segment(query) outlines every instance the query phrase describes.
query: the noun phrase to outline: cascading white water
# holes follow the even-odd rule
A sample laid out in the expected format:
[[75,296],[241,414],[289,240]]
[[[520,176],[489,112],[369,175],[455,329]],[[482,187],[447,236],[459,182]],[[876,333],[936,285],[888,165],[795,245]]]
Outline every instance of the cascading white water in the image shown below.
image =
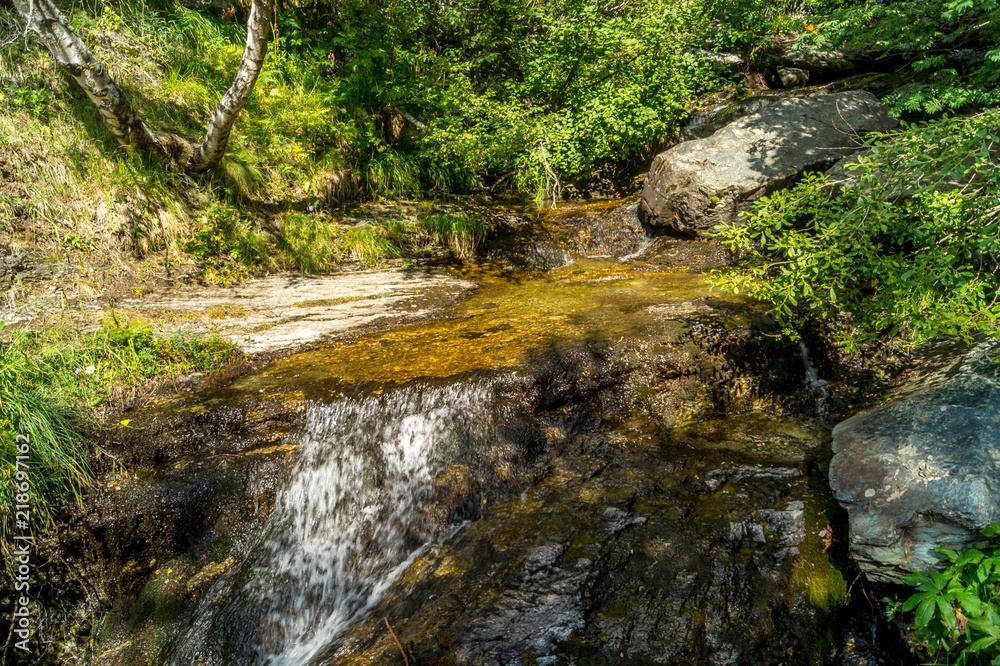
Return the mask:
[[818,370],[812,362],[809,351],[804,342],[800,341],[799,344],[800,356],[803,362],[805,373],[805,379],[807,387],[811,389],[819,389],[826,386],[827,382],[819,378]]
[[805,373],[805,381],[806,385],[814,395],[817,395],[819,399],[816,407],[818,411],[823,412],[828,395],[828,383],[824,380],[819,378],[818,370],[811,360],[808,348],[801,340],[799,344],[800,355],[803,362]]
[[238,592],[220,591],[200,605],[188,630],[175,643],[170,663],[257,664],[300,666],[309,663],[376,604],[384,592],[433,538],[433,526],[425,517],[434,477],[449,465],[469,461],[488,451],[493,457],[510,455],[514,446],[496,434],[505,417],[488,385],[459,384],[441,388],[409,388],[363,399],[347,399],[331,405],[308,406],[300,453],[289,485],[281,494],[263,537],[242,567]]

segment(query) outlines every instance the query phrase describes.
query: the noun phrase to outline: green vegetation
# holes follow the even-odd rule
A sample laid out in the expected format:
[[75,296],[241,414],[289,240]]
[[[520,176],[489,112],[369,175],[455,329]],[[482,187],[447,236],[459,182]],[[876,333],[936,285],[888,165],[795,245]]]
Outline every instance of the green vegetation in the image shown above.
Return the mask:
[[[817,32],[803,35],[803,42],[821,45],[828,40],[853,48],[866,48],[904,64],[904,71],[918,84],[900,91],[888,100],[897,112],[926,112],[934,114],[946,110],[1000,103],[1000,4],[995,0],[900,0],[889,2],[866,1],[845,3],[844,7],[825,18],[816,20]],[[985,57],[979,60],[969,51],[963,55],[960,49],[978,48],[985,51]]]
[[993,329],[1000,314],[998,299],[1000,242],[996,203],[1000,194],[1000,171],[996,170],[1000,111],[995,109],[967,118],[949,117],[874,141],[854,171],[860,182],[837,191],[826,176],[810,176],[790,189],[760,200],[742,227],[722,230],[719,237],[733,249],[748,255],[743,266],[712,275],[715,284],[771,302],[788,333],[794,335],[808,316],[844,324],[838,328],[841,343],[850,348],[889,334],[915,344],[943,335],[970,335],[975,331]]
[[[63,497],[72,496],[79,500],[82,487],[88,483],[90,477],[83,440],[75,428],[76,414],[66,406],[51,400],[41,388],[20,380],[18,364],[20,356],[7,350],[0,359],[0,500],[3,504],[0,510],[0,545],[7,574],[15,569],[16,558],[11,555],[15,544],[11,536],[25,533],[14,529],[17,506],[27,507],[28,522],[33,530],[52,525],[54,508]],[[24,456],[18,465],[17,456]]]
[[[977,331],[995,330],[1000,311],[996,295],[1000,286],[1000,240],[996,203],[1000,187],[997,165],[1000,110],[988,107],[1000,103],[1000,5],[995,1],[944,0],[885,2],[846,2],[799,37],[802,44],[817,46],[830,44],[869,49],[885,58],[909,62],[906,74],[912,82],[886,100],[902,117],[915,116],[925,122],[906,126],[903,132],[871,139],[847,184],[833,183],[825,176],[811,175],[795,186],[758,201],[742,228],[722,230],[718,237],[746,261],[739,268],[718,272],[712,278],[715,284],[771,302],[788,335],[795,336],[808,318],[830,322],[843,345],[851,349],[876,340],[918,344],[942,335],[970,336]],[[946,110],[966,109],[966,116],[926,117]],[[985,56],[977,62],[974,51],[954,51],[961,47],[976,49]]]
[[813,607],[827,613],[843,604],[848,595],[848,586],[843,576],[841,569],[833,560],[829,551],[832,544],[833,529],[830,525],[828,513],[832,513],[833,507],[815,506],[807,505],[806,518],[806,537],[799,545],[800,555],[795,561],[790,581],[793,588],[804,592]]
[[[656,0],[647,3],[535,2],[516,0],[441,5],[427,0],[380,3],[312,0],[279,13],[276,36],[254,93],[238,121],[222,167],[197,181],[119,150],[80,90],[60,73],[48,53],[18,38],[0,52],[0,167],[5,175],[0,214],[13,222],[9,234],[64,251],[127,257],[163,253],[166,265],[183,257],[187,242],[202,251],[206,243],[194,237],[207,225],[247,229],[235,250],[245,265],[284,251],[282,243],[255,244],[255,237],[269,235],[274,217],[356,200],[442,195],[488,189],[541,197],[557,194],[563,185],[611,176],[648,155],[674,132],[698,97],[728,84],[728,76],[687,51],[702,48],[735,48],[752,58],[787,21],[786,4],[751,0]],[[67,7],[67,17],[91,49],[109,68],[149,125],[199,137],[208,114],[230,82],[242,53],[244,30],[239,8],[216,13],[193,11],[170,0],[138,3],[125,0]],[[326,260],[302,259],[290,248],[284,263],[308,270],[325,268]]]
[[184,250],[204,265],[203,278],[210,282],[227,282],[245,277],[255,270],[297,270],[317,273],[331,270],[343,262],[356,261],[367,267],[376,267],[391,258],[429,256],[446,247],[456,258],[469,260],[488,232],[488,225],[476,216],[464,214],[422,214],[360,224],[343,224],[330,217],[310,212],[292,211],[276,216],[270,224],[262,225],[241,216],[235,207],[213,203],[199,221],[200,228],[183,245]]
[[1000,662],[1000,607],[998,603],[998,587],[1000,581],[1000,528],[1000,522],[983,531],[984,540],[964,552],[941,547],[936,550],[948,559],[949,564],[945,569],[928,573],[916,572],[905,576],[903,580],[918,590],[904,602],[889,603],[892,613],[914,613],[910,627],[915,630],[915,639],[935,657],[935,663],[946,663],[959,665],[994,664]]
[[14,524],[15,487],[12,481],[18,480],[15,456],[27,436],[29,496],[33,530],[50,526],[59,503],[66,497],[80,498],[81,489],[90,481],[84,432],[92,423],[98,407],[114,401],[127,387],[135,387],[149,381],[195,371],[212,372],[238,356],[232,344],[216,339],[202,340],[177,337],[167,339],[156,336],[148,325],[138,321],[122,324],[114,317],[95,333],[80,333],[68,327],[52,327],[40,332],[21,330],[10,333],[0,349],[0,540],[8,566],[16,560],[7,556]]

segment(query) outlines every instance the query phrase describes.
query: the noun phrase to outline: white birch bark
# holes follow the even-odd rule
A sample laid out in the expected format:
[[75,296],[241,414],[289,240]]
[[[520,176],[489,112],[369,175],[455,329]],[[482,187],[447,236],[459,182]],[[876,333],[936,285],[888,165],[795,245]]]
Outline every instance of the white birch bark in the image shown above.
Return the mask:
[[274,10],[274,0],[253,0],[247,26],[247,39],[244,53],[233,84],[220,100],[219,105],[210,120],[203,142],[196,148],[185,169],[193,174],[203,172],[215,166],[223,156],[236,118],[251,95],[263,65],[268,46],[271,25],[270,20]]
[[28,30],[35,33],[63,69],[73,77],[94,104],[112,135],[125,147],[173,160],[176,166],[189,173],[202,173],[216,166],[224,154],[236,118],[251,94],[263,65],[270,35],[270,19],[274,10],[274,0],[253,0],[247,27],[246,48],[232,86],[223,96],[209,122],[205,137],[200,145],[184,148],[189,142],[178,136],[167,133],[159,134],[152,131],[138,115],[125,94],[73,30],[52,0],[13,0],[15,8],[26,22]]
[[108,129],[120,143],[127,148],[150,152],[160,151],[159,141],[137,115],[125,94],[68,24],[65,18],[51,0],[14,0],[14,6],[26,22],[28,30],[35,33],[52,54],[59,65],[73,77],[97,108]]

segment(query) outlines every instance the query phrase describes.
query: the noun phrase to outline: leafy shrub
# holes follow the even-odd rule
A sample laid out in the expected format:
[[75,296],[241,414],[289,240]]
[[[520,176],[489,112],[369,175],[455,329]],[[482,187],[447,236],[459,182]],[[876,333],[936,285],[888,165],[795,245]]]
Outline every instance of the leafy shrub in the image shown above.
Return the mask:
[[1000,522],[983,531],[984,540],[966,551],[956,551],[941,546],[936,550],[948,559],[949,564],[943,571],[926,573],[916,572],[903,577],[904,582],[917,588],[916,592],[903,602],[890,605],[893,613],[914,613],[911,626],[915,631],[915,639],[933,655],[945,655],[949,664],[964,665],[1000,663],[1000,607],[998,603],[998,588],[1000,579]]
[[992,110],[970,118],[947,118],[874,141],[855,168],[860,182],[839,192],[826,176],[811,175],[792,188],[759,200],[743,226],[721,230],[721,241],[747,258],[741,266],[712,274],[713,284],[770,302],[789,333],[793,334],[809,316],[845,321],[840,342],[852,348],[883,335],[897,335],[913,345],[941,335],[970,335],[976,331],[993,329],[999,316],[1000,270],[1000,223],[997,219],[1000,175],[997,165],[1000,110]]
[[199,227],[184,244],[184,249],[206,265],[208,279],[222,282],[245,277],[249,274],[245,267],[256,266],[266,269],[273,266],[267,232],[261,229],[257,221],[239,213],[233,206],[221,203],[212,203],[199,220]]
[[[995,0],[904,0],[892,2],[867,1],[850,3],[826,20],[817,20],[818,30],[814,35],[804,34],[803,40],[819,43],[828,40],[855,48],[869,48],[906,62],[912,75],[926,84],[910,87],[888,100],[896,112],[928,112],[934,114],[950,109],[955,110],[970,106],[1000,103],[1000,4]],[[978,47],[986,51],[983,62],[964,66],[948,58],[950,49]]]

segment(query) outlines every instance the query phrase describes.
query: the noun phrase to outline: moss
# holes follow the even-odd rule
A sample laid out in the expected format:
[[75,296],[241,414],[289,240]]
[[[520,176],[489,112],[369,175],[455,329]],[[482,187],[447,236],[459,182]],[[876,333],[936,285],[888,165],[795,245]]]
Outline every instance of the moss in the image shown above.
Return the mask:
[[847,592],[847,584],[841,572],[835,565],[828,552],[828,544],[824,539],[824,535],[830,523],[826,511],[807,505],[806,512],[806,539],[799,545],[800,555],[795,561],[790,582],[793,590],[804,593],[811,605],[827,614],[844,602]]

